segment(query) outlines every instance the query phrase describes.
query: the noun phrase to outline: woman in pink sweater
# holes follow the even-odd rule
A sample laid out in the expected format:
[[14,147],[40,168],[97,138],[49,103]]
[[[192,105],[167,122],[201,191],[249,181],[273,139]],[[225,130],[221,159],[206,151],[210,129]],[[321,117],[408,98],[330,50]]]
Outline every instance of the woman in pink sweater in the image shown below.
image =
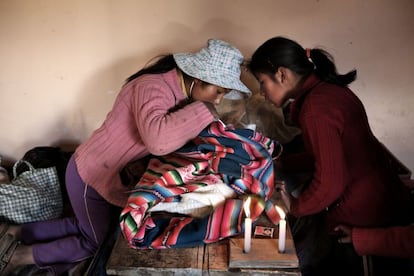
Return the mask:
[[101,127],[94,132],[91,137],[78,147],[68,165],[66,175],[67,190],[76,217],[11,227],[8,232],[14,234],[17,240],[21,240],[6,269],[10,271],[17,265],[35,263],[38,267],[50,270],[53,274],[60,274],[79,262],[93,256],[107,235],[112,221],[118,221],[119,207],[123,208],[129,195],[129,187],[123,184],[120,177],[120,172],[128,162],[150,155],[163,155],[173,152],[187,143],[218,117],[215,106],[221,102],[224,96],[239,92],[250,94],[249,90],[240,80],[240,66],[244,58],[238,49],[221,40],[209,39],[207,47],[196,53],[180,53],[164,56],[154,63],[129,77],[117,97],[112,109],[108,114]]

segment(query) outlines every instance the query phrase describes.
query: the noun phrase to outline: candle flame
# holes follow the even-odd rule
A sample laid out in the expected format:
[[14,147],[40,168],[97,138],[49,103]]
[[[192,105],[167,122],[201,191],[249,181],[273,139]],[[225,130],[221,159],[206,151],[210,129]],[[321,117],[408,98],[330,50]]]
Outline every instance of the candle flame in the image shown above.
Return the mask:
[[249,196],[243,205],[244,210],[246,217],[248,217],[249,219],[250,215],[250,205],[251,199]]
[[284,220],[286,215],[285,214],[285,213],[282,208],[276,205],[275,206],[276,210],[279,214],[280,217],[282,217],[280,218]]

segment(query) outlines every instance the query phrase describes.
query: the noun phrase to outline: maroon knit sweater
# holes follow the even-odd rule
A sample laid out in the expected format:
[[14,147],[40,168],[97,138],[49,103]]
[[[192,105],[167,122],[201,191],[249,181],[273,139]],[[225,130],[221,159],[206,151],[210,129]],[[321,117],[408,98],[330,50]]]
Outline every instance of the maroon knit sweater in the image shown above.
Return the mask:
[[352,238],[355,250],[360,255],[372,255],[396,257],[407,258],[414,258],[414,225],[410,225],[405,227],[375,228],[354,228],[352,234]]
[[382,146],[371,131],[365,109],[356,95],[350,89],[320,81],[315,75],[311,75],[303,84],[300,94],[292,104],[291,109],[292,120],[302,131],[305,148],[307,153],[314,160],[314,172],[312,181],[306,190],[302,192],[298,198],[293,200],[291,206],[291,213],[295,216],[302,216],[314,214],[326,210],[328,226],[330,230],[339,224],[343,224],[355,226],[381,226],[397,224],[405,220],[404,216],[408,203],[409,192],[400,180],[397,174],[392,171]]

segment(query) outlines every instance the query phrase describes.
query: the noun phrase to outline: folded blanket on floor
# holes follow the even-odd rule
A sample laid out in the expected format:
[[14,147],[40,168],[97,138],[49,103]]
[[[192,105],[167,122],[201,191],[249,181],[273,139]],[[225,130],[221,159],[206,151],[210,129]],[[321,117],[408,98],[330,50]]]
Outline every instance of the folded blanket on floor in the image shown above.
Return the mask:
[[[213,242],[242,233],[244,219],[243,204],[247,197],[251,197],[250,216],[254,222],[265,209],[269,218],[276,224],[280,219],[273,205],[269,200],[274,190],[274,176],[272,154],[274,147],[274,142],[260,133],[247,129],[229,129],[219,122],[212,124],[204,130],[190,143],[170,155],[152,158],[145,173],[131,192],[127,203],[120,216],[120,225],[123,233],[132,248],[168,248],[193,246]],[[204,216],[192,216],[180,214],[151,212],[160,203],[174,203],[181,202],[184,198],[199,198],[199,193],[208,186],[224,183],[234,191],[233,197],[225,195],[223,202],[212,204],[212,209]]]

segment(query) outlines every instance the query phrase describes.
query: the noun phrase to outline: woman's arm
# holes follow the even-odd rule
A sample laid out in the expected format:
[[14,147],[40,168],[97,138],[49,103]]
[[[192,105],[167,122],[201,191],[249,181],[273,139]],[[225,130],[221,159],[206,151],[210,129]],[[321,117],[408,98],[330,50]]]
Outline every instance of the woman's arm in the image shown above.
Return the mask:
[[356,252],[360,255],[372,255],[407,258],[414,258],[414,225],[404,226],[398,226],[386,228],[359,228],[340,225],[334,230],[339,231],[344,235],[337,241],[345,243],[353,241],[352,242]]
[[174,151],[184,145],[190,140],[195,137],[207,126],[214,120],[214,116],[206,105],[202,102],[197,101],[181,106],[179,100],[184,97],[176,93],[183,93],[180,91],[172,91],[168,85],[156,83],[147,82],[135,87],[134,103],[132,112],[134,113],[135,121],[142,140],[148,150],[155,155],[164,155]]

